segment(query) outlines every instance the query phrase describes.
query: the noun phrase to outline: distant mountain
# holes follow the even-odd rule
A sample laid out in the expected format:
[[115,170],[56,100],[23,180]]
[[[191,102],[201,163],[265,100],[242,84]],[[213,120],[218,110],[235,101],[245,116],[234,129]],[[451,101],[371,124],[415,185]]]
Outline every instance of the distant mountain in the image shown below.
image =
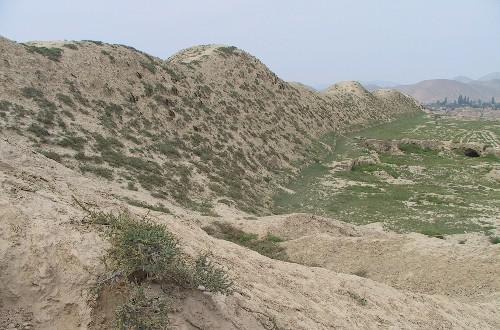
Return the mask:
[[466,76],[458,76],[451,79],[457,81],[464,83],[468,83],[474,80],[475,79],[470,78]]
[[490,101],[492,97],[499,99],[500,97],[500,80],[495,80],[483,81],[473,80],[467,83],[461,82],[456,80],[442,79],[434,79],[432,80],[426,80],[415,84],[396,86],[395,89],[414,97],[422,103],[430,103],[445,99],[446,98],[450,101],[457,100],[460,95],[467,96],[472,100]]
[[488,74],[478,79],[478,80],[482,81],[499,80],[500,80],[500,72],[495,72]]
[[[500,100],[500,72],[496,72],[484,76],[477,80],[464,76],[458,76],[452,79],[436,79],[426,80],[413,84],[393,86],[391,87],[415,98],[422,103],[431,103],[443,100],[446,98],[450,101],[457,100],[460,95],[467,96],[472,100],[481,100],[488,103],[492,97]],[[371,92],[385,87],[376,84],[365,83],[364,87]]]

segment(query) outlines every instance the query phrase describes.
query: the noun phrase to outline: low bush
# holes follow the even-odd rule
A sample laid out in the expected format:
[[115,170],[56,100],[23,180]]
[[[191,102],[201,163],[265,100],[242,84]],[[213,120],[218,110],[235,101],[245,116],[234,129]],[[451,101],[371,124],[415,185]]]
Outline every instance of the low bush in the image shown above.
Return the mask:
[[[156,205],[152,205],[148,203],[142,201],[129,198],[124,198],[125,201],[130,205],[144,208],[155,211],[166,213],[171,213],[169,209],[163,205],[164,204],[159,203]],[[131,189],[129,185],[129,190],[138,190],[134,185],[133,183],[129,181],[130,182],[128,183],[133,185]]]
[[113,271],[121,274],[125,278],[132,282],[139,283],[149,280],[170,284],[174,284],[186,288],[196,288],[201,285],[210,291],[225,294],[231,293],[233,284],[224,271],[211,263],[208,259],[207,255],[203,255],[193,260],[183,253],[175,236],[166,229],[163,225],[154,223],[148,219],[137,219],[130,214],[125,212],[116,215],[111,213],[91,212],[90,217],[92,223],[106,226],[111,245],[109,255]]
[[133,289],[128,300],[122,305],[118,307],[115,313],[115,323],[117,328],[121,330],[136,329],[164,329],[168,326],[169,322],[167,314],[168,310],[168,302],[166,299],[159,297],[146,297],[143,287],[138,286]]
[[50,135],[47,129],[35,123],[33,123],[28,127],[28,131],[34,134],[38,137],[45,137]]
[[59,145],[63,147],[70,148],[76,151],[82,151],[85,147],[85,145],[87,141],[84,137],[72,136],[64,136],[58,143]]
[[437,154],[437,151],[434,150],[426,147],[423,147],[417,144],[411,143],[402,143],[398,145],[398,148],[402,151],[406,153],[420,154],[424,154],[428,153],[433,154]]
[[83,173],[90,172],[100,177],[107,178],[105,179],[111,180],[113,177],[113,170],[104,167],[87,164],[80,165],[80,169]]
[[257,234],[252,233],[247,233],[235,227],[228,223],[220,222],[215,222],[209,226],[203,228],[203,230],[212,236],[217,238],[227,240],[255,251],[263,255],[273,259],[284,260],[288,259],[285,249],[278,244],[283,241],[280,237],[268,233],[263,239],[259,239]]
[[492,244],[500,244],[500,237],[496,236],[490,236],[490,238],[489,239]]
[[44,56],[53,61],[57,62],[61,59],[63,51],[62,49],[53,47],[50,48],[46,47],[31,46],[27,46],[27,50],[32,53],[37,53]]
[[64,44],[63,47],[74,50],[78,50],[78,48],[76,44],[68,43],[66,44]]
[[157,73],[156,72],[156,66],[154,62],[151,62],[141,61],[139,62],[141,66],[149,71],[153,74]]
[[43,150],[45,151],[40,151],[41,154],[50,159],[57,161],[57,162],[61,162],[62,158],[62,156],[56,152],[52,151],[47,151]]

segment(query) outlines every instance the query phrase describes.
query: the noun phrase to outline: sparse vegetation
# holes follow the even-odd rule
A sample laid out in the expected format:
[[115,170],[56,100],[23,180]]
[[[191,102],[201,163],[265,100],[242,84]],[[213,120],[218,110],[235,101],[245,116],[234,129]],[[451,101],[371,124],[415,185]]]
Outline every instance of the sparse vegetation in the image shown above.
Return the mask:
[[167,312],[168,302],[165,293],[157,297],[150,297],[145,294],[145,286],[150,282],[163,283],[165,290],[168,285],[186,289],[202,288],[213,293],[231,294],[233,290],[233,283],[225,271],[210,261],[208,254],[203,254],[196,258],[192,259],[182,252],[177,238],[162,225],[154,223],[149,218],[137,219],[132,214],[125,212],[116,214],[90,210],[77,201],[88,213],[88,218],[91,224],[102,226],[111,244],[108,254],[109,266],[111,274],[118,274],[121,281],[131,288],[128,300],[116,310],[115,318],[116,324],[119,329],[135,328],[140,329],[155,329],[168,325],[168,316]]
[[[148,209],[155,211],[166,213],[171,213],[169,209],[164,206],[163,204],[159,203],[156,205],[152,205],[145,202],[129,198],[124,198],[124,199],[127,203],[131,205]],[[130,190],[137,190],[133,184],[130,186],[133,187],[128,189]]]
[[500,244],[500,237],[498,236],[490,236],[490,239],[489,239],[492,245],[493,244]]
[[139,63],[143,68],[147,69],[150,73],[155,74],[156,72],[156,66],[154,62],[150,61],[140,61]]
[[284,260],[288,259],[285,249],[278,244],[283,241],[280,237],[268,233],[263,239],[259,239],[256,234],[244,232],[228,223],[222,222],[214,222],[209,226],[202,228],[211,236],[221,239],[227,240],[255,251],[272,259]]
[[109,180],[113,179],[113,170],[100,166],[93,165],[87,164],[83,164],[78,168],[84,173],[90,172],[96,175],[97,176],[105,178]]
[[164,297],[146,297],[143,286],[135,286],[131,291],[129,299],[123,304],[118,307],[115,314],[116,318],[115,322],[118,329],[123,330],[133,329],[142,330],[166,329],[169,323],[168,316],[168,300]]
[[[274,196],[274,213],[306,212],[319,214],[357,224],[380,222],[392,230],[418,232],[432,237],[444,239],[445,235],[469,232],[487,232],[491,227],[498,212],[500,196],[495,188],[496,182],[488,179],[487,173],[499,163],[497,158],[484,156],[473,158],[466,157],[461,153],[440,151],[423,147],[418,143],[405,143],[398,146],[405,154],[379,153],[375,164],[356,163],[349,172],[348,162],[360,157],[373,158],[372,151],[365,146],[364,139],[394,140],[451,140],[454,136],[460,143],[469,142],[486,143],[499,146],[495,137],[500,135],[496,122],[483,120],[458,120],[451,118],[435,118],[423,114],[418,116],[404,117],[394,122],[362,130],[336,139],[333,153],[316,163],[305,167],[297,178],[285,187],[293,192],[281,191]],[[331,170],[332,161],[346,164]]]
[[207,255],[201,255],[193,260],[182,252],[177,239],[163,225],[157,224],[146,218],[140,220],[128,213],[117,214],[98,212],[90,212],[90,221],[97,225],[104,225],[112,246],[109,251],[110,260],[113,271],[118,272],[125,278],[136,283],[141,283],[152,280],[176,285],[186,288],[197,288],[201,285],[211,292],[227,294],[231,293],[233,284],[226,273],[209,261]]
[[356,271],[351,274],[361,277],[367,278],[368,274],[368,271],[365,269],[360,269]]
[[63,50],[59,48],[51,47],[52,48],[33,46],[35,45],[27,45],[27,50],[32,53],[36,53],[44,56],[53,61],[59,62],[62,56],[63,52]]
[[28,127],[28,131],[32,132],[34,134],[38,137],[42,138],[50,135],[47,129],[35,123],[33,123]]
[[70,107],[74,107],[75,105],[73,101],[70,96],[63,94],[60,93],[56,94],[57,99],[66,105]]
[[62,158],[62,156],[56,152],[52,151],[47,151],[43,150],[45,151],[40,151],[40,153],[46,157],[58,162],[61,162]]
[[231,46],[223,46],[225,47],[221,47],[217,48],[218,51],[225,56],[231,55],[235,53],[237,51],[237,47]]
[[366,306],[368,303],[367,299],[352,291],[347,291],[347,294],[358,303],[363,306]]
[[74,50],[78,50],[78,46],[75,44],[71,43],[67,43],[63,45],[63,47]]
[[58,142],[59,146],[70,148],[77,151],[82,151],[84,148],[87,141],[84,137],[82,137],[69,135],[64,137]]

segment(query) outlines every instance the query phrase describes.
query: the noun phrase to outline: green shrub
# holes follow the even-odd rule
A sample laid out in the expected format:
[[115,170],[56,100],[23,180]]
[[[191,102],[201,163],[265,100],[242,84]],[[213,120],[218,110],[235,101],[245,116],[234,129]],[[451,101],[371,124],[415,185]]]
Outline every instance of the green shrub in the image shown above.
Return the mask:
[[433,229],[424,229],[419,232],[427,236],[442,239],[444,239],[444,235],[438,231],[437,231]]
[[103,42],[102,41],[88,40],[82,40],[83,42],[87,42],[92,43],[96,45],[101,46],[103,45]]
[[116,61],[115,57],[105,50],[101,50],[101,53],[109,58],[109,59],[111,63],[115,63]]
[[[129,198],[124,198],[125,201],[130,205],[144,208],[149,209],[155,211],[166,213],[171,213],[169,209],[164,206],[163,204],[159,203],[156,205],[152,205],[146,202]],[[136,189],[129,189],[132,190],[137,190],[131,181],[129,184],[132,183],[132,187]]]
[[369,303],[368,302],[366,298],[362,297],[356,293],[351,291],[347,291],[347,294],[353,299],[357,301],[360,305],[365,306]]
[[169,322],[167,313],[168,311],[168,304],[166,299],[161,297],[146,297],[143,287],[138,286],[133,289],[128,301],[118,307],[115,313],[115,319],[116,327],[121,330],[137,329],[144,330],[165,329],[168,325]]
[[78,48],[76,44],[66,43],[68,44],[64,44],[63,47],[74,50],[78,50]]
[[74,149],[75,151],[79,151],[83,150],[87,141],[84,137],[72,136],[64,136],[58,143],[60,146]]
[[105,167],[98,166],[86,164],[80,165],[80,169],[83,173],[90,172],[100,177],[107,178],[105,179],[111,180],[113,177],[113,170],[105,168]]
[[398,148],[402,151],[406,153],[421,154],[429,153],[436,154],[438,153],[436,151],[426,147],[423,147],[417,144],[411,143],[402,143],[398,145]]
[[359,270],[358,270],[352,273],[352,274],[357,276],[366,278],[368,274],[368,271],[365,269],[361,269]]
[[212,236],[217,238],[227,240],[255,251],[272,259],[284,260],[288,259],[285,249],[277,243],[284,241],[279,237],[268,233],[263,239],[259,239],[257,234],[244,232],[228,223],[220,222],[215,222],[208,226],[203,228],[203,230]]
[[58,62],[62,56],[63,50],[59,48],[51,47],[52,48],[33,46],[27,46],[27,50],[32,53],[37,53],[44,56],[53,61],[54,61]]
[[130,181],[129,181],[127,185],[127,189],[134,191],[138,191],[138,189],[135,185],[134,182]]
[[25,87],[21,90],[24,97],[35,99],[42,98],[43,96],[43,92],[35,88],[31,87]]
[[32,132],[33,133],[38,137],[44,137],[49,136],[49,134],[48,130],[43,127],[42,127],[35,123],[33,123],[28,127],[28,131]]
[[114,271],[119,273],[129,280],[138,283],[148,280],[169,284],[173,284],[186,288],[196,288],[203,285],[207,291],[226,294],[231,293],[233,284],[225,272],[208,261],[207,255],[203,255],[193,261],[181,251],[178,241],[175,236],[166,229],[163,225],[154,223],[147,219],[138,220],[128,213],[115,214],[99,212],[91,212],[91,223],[107,225],[111,246],[109,251],[110,261]]
[[492,244],[500,244],[500,237],[496,236],[490,236],[490,238],[489,239]]
[[53,112],[49,110],[45,109],[43,109],[39,111],[36,118],[39,122],[44,124],[47,125],[52,125],[54,121],[55,116]]
[[217,48],[217,52],[218,51],[224,55],[226,56],[229,55],[235,54],[236,50],[237,52],[237,47],[233,46],[225,46]]
[[6,100],[1,100],[0,103],[0,111],[9,111],[11,106],[12,106],[12,103]]
[[148,83],[144,82],[143,83],[145,94],[147,97],[151,97],[154,93],[155,91],[154,86]]
[[75,107],[73,106],[75,105],[71,97],[67,95],[60,93],[59,93],[55,95],[57,96],[58,100],[67,105],[71,107]]
[[52,151],[40,151],[40,153],[46,157],[56,161],[59,162],[61,162],[62,158],[61,155],[56,152]]
[[200,256],[195,260],[194,275],[194,283],[199,286],[203,286],[208,291],[213,292],[230,293],[232,285],[232,281],[228,277],[224,270],[221,269],[214,265],[209,259],[209,254],[205,254]]
[[157,73],[156,72],[156,66],[154,62],[149,62],[141,61],[139,62],[141,66],[149,71],[153,74]]

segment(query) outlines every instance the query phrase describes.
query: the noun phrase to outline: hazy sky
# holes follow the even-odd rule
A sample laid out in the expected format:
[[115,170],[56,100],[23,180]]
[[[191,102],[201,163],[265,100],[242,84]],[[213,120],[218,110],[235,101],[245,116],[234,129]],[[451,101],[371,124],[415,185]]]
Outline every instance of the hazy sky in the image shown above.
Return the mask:
[[259,58],[283,79],[298,81],[317,86],[340,80],[384,80],[400,82],[412,82],[424,79],[465,75],[475,78],[493,71],[500,71],[500,0],[294,0],[141,0],[0,0],[0,35],[20,42],[32,40],[89,39],[130,45],[164,59],[179,50],[196,44],[221,43],[238,46]]

